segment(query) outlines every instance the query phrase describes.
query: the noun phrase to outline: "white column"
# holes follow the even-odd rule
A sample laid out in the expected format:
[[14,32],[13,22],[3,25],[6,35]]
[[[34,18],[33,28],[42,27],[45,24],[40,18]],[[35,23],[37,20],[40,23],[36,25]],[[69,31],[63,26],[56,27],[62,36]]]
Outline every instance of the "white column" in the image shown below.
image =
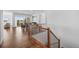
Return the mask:
[[16,22],[15,17],[15,13],[13,13],[12,20],[12,27],[16,27]]
[[3,21],[3,12],[4,11],[0,10],[0,45],[2,43],[3,37],[3,28],[4,30]]

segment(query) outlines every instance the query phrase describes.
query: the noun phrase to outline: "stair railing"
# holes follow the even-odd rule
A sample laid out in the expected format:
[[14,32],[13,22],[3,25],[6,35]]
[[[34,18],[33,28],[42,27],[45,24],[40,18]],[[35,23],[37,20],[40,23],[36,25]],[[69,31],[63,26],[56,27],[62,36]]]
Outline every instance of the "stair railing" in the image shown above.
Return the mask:
[[[50,34],[51,34],[57,39],[58,43],[58,48],[60,48],[60,39],[49,29],[51,28],[43,28],[42,26],[38,26],[39,28],[39,33],[42,29],[47,30],[47,38],[48,42],[46,46],[49,48],[51,48],[51,39]],[[34,38],[33,36],[32,38],[32,26],[29,26],[28,35],[28,36],[30,40]]]

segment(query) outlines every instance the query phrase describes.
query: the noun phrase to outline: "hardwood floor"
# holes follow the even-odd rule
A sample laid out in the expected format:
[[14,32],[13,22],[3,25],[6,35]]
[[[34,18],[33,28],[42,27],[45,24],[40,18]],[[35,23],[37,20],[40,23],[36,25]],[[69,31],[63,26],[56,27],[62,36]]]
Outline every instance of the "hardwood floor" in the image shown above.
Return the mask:
[[28,38],[27,32],[26,31],[22,31],[21,27],[18,27],[16,28],[4,29],[4,38],[2,46],[2,48],[24,48],[37,47],[35,46],[34,46]]

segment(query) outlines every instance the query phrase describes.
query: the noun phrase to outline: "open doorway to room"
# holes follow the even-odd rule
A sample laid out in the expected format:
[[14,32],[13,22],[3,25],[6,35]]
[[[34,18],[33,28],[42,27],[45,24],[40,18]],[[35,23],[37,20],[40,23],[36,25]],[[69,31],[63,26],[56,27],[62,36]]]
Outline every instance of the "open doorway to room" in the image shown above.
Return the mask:
[[26,19],[25,16],[20,16],[19,15],[15,16],[15,18],[17,27],[21,27],[21,24],[24,24]]
[[26,15],[15,15],[15,23],[16,27],[22,30],[23,32],[28,31],[28,27],[31,22],[31,17]]

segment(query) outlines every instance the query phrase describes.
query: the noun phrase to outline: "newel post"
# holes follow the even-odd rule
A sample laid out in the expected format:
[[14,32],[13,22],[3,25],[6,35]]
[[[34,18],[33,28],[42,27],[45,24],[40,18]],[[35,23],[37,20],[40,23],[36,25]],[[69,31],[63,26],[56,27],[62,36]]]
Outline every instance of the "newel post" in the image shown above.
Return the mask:
[[60,48],[60,38],[58,41],[58,48]]
[[48,48],[52,47],[51,46],[51,41],[50,38],[51,40],[50,35],[50,28],[48,28]]
[[39,33],[41,30],[41,26],[39,26]]
[[32,27],[33,26],[29,25],[28,36],[28,37],[31,41],[32,35]]

